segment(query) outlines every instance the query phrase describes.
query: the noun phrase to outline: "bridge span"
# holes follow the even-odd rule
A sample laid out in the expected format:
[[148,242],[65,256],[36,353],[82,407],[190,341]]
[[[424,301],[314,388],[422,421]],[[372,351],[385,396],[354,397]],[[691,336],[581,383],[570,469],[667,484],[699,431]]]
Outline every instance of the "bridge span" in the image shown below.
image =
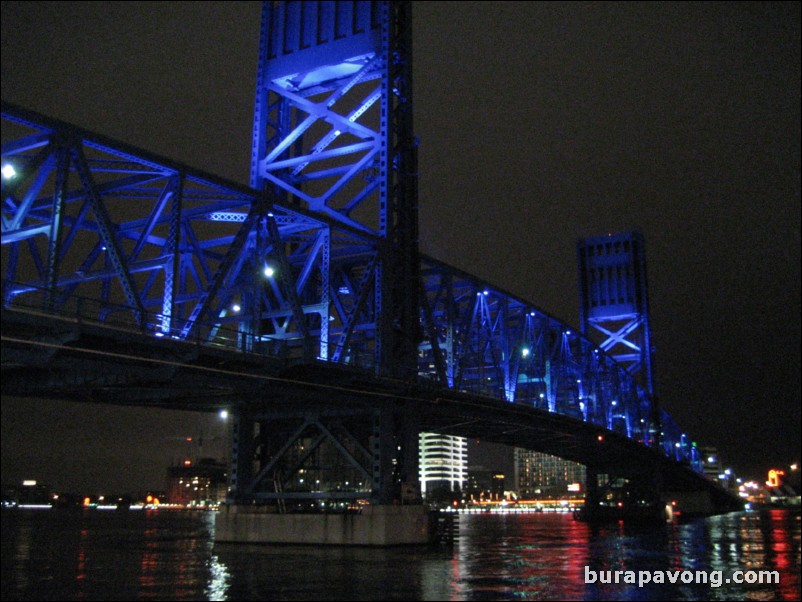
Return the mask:
[[[732,507],[734,499],[700,475],[701,462],[694,442],[657,404],[649,383],[634,375],[648,361],[649,345],[626,340],[643,321],[639,318],[616,329],[604,321],[618,318],[593,275],[587,282],[586,322],[610,337],[599,345],[529,302],[419,252],[417,236],[417,143],[412,130],[411,2],[265,2],[256,95],[251,186],[246,187],[19,107],[3,103],[2,313],[2,394],[203,410],[229,408],[235,416],[230,500],[239,503],[335,498],[368,499],[377,504],[418,500],[418,435],[425,430],[537,449],[588,465],[590,507],[600,506],[614,481],[645,482],[635,497],[651,504],[668,490],[703,492],[708,512]],[[622,273],[603,258],[587,257],[588,275]],[[616,355],[612,347],[620,342],[630,349]]]

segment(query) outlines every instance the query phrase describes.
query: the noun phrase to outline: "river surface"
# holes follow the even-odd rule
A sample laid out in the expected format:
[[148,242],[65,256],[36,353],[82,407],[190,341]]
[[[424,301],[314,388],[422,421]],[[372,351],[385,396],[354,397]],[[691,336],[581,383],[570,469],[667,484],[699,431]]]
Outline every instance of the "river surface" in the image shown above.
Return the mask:
[[[632,528],[621,524],[595,530],[565,514],[460,515],[459,540],[453,548],[408,548],[386,549],[214,544],[214,513],[169,510],[133,511],[12,509],[2,512],[2,600],[575,600],[800,600],[800,514],[781,509],[732,514],[657,527]],[[641,575],[680,571],[722,572],[719,587],[697,583],[623,583],[628,572]],[[732,581],[733,571],[778,571],[780,584],[737,584]],[[618,570],[620,583],[601,583],[613,579]]]

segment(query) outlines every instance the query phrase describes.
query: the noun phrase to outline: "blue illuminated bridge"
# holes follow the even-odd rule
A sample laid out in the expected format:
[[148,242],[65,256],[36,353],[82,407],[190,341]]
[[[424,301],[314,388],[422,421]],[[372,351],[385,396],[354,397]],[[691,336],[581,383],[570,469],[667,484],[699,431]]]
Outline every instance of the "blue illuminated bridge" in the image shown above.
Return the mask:
[[37,397],[203,411],[229,410],[234,417],[230,499],[236,502],[366,498],[380,504],[418,496],[418,437],[421,431],[457,435],[542,451],[585,464],[594,480],[588,499],[602,504],[606,484],[625,481],[654,496],[684,491],[706,496],[710,512],[734,508],[736,500],[703,475],[696,445],[654,401],[644,279],[639,276],[642,241],[635,233],[580,245],[583,308],[581,334],[530,303],[417,251],[417,159],[412,117],[410,2],[269,2],[264,4],[255,109],[251,187],[246,187],[4,102],[2,109],[2,396]]

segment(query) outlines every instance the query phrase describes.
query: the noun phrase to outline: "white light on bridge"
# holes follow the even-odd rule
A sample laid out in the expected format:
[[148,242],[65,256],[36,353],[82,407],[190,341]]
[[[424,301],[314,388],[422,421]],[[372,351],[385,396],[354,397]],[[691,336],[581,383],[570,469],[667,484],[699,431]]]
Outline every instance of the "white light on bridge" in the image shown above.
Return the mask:
[[268,265],[264,268],[263,272],[265,276],[269,278],[273,276],[275,274],[275,270],[270,266]]
[[2,177],[8,180],[14,178],[17,174],[16,170],[12,164],[8,163],[2,166]]
[[219,411],[219,417],[224,420],[228,418],[229,414],[227,410],[223,409]]

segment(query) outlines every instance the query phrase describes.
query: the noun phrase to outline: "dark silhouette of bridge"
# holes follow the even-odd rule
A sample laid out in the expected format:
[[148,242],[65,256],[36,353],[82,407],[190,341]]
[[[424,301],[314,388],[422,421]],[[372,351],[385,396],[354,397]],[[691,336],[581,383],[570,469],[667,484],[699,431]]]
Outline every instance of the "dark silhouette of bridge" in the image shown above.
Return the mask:
[[[704,493],[709,511],[733,508],[735,499],[704,477],[696,445],[657,404],[652,385],[645,280],[638,280],[637,235],[610,240],[620,245],[604,259],[592,253],[599,241],[580,246],[584,335],[530,303],[417,251],[416,143],[412,128],[410,3],[361,2],[265,3],[256,99],[251,187],[244,187],[13,105],[3,104],[3,248],[2,394],[209,411],[226,408],[235,416],[230,499],[236,502],[365,497],[377,503],[417,498],[418,433],[426,431],[470,437],[547,452],[587,465],[591,506],[601,503],[603,487],[619,478],[638,485],[642,499],[682,491]],[[591,341],[594,332],[603,332],[607,339]]]

